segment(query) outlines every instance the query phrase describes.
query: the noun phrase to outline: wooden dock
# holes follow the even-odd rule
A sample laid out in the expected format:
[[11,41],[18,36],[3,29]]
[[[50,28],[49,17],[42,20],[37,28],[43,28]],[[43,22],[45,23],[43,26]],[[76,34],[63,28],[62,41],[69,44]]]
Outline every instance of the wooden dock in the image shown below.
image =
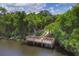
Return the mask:
[[34,45],[40,44],[41,47],[48,47],[53,48],[54,47],[55,39],[53,38],[41,36],[26,36],[26,40],[25,41],[26,43],[30,43],[30,42]]

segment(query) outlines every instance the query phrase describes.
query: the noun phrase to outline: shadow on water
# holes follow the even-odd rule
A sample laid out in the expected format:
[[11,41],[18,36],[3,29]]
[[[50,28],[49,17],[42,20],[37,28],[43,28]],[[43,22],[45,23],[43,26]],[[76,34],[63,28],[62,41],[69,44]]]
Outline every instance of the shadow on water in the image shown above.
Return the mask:
[[75,56],[73,53],[66,50],[65,49],[63,46],[62,48],[58,42],[56,42],[55,45],[55,47],[54,47],[57,51],[67,55],[70,56]]
[[50,46],[44,47],[46,46],[41,46],[41,44],[37,44],[33,45],[33,43],[27,43],[29,44],[24,43],[24,45],[28,45],[29,46],[41,48],[51,50],[51,52],[54,51],[62,54],[66,56],[74,56],[74,54],[65,50],[64,48],[60,47],[60,46],[57,42],[53,48],[48,47]]

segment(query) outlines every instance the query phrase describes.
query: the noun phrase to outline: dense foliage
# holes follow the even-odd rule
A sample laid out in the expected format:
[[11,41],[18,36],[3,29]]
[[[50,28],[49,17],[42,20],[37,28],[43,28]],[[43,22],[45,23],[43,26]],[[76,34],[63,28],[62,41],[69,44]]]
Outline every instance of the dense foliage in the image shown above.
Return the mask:
[[0,36],[4,36],[8,38],[14,37],[17,38],[23,38],[27,35],[35,34],[40,31],[41,33],[41,30],[46,26],[44,25],[48,25],[48,24],[53,22],[54,21],[54,17],[47,11],[45,10],[41,11],[37,14],[35,13],[31,13],[27,14],[23,11],[10,12],[8,13],[6,9],[1,7],[0,8],[0,12],[1,10],[0,17]]
[[51,31],[51,35],[52,33],[54,38],[55,37],[58,42],[59,42],[60,46],[64,47],[67,51],[72,52],[76,55],[79,55],[79,4],[76,4],[74,7],[63,14],[62,14],[58,16],[57,17],[54,23],[51,24],[45,27],[46,32],[47,31]]

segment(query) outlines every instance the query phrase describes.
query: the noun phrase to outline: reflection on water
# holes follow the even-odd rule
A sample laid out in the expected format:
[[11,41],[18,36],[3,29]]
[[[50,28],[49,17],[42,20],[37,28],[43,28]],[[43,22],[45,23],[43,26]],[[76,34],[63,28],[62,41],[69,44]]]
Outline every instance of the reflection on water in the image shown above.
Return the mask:
[[4,40],[0,40],[0,56],[59,56],[66,55],[59,52],[55,49],[51,50],[53,49],[51,49],[42,48],[33,46],[24,45],[20,45],[22,44],[14,41]]

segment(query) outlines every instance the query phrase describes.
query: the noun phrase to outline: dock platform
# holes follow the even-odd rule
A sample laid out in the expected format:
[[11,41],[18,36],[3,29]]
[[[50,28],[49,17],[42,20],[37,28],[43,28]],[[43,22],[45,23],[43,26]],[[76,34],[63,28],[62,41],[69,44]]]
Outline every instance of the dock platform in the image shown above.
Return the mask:
[[26,36],[26,40],[25,41],[26,43],[30,43],[30,42],[34,45],[40,44],[41,47],[48,47],[53,48],[55,43],[55,39],[53,38],[48,37],[36,36]]

